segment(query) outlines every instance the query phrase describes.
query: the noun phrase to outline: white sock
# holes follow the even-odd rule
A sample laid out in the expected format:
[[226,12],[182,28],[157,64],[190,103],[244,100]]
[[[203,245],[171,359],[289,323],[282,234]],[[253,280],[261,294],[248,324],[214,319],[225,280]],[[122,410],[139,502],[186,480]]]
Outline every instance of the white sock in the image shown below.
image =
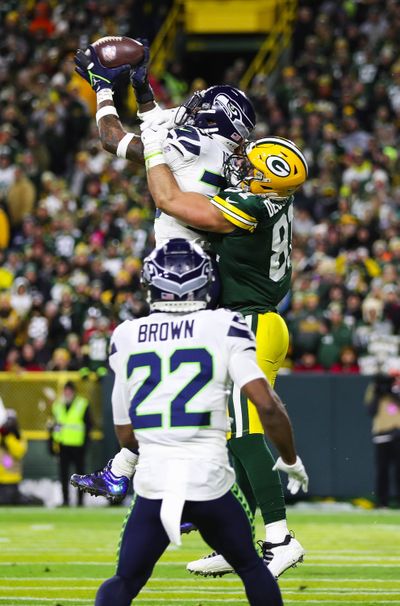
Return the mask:
[[281,543],[289,532],[287,525],[286,518],[278,521],[271,523],[265,525],[266,533],[266,541],[273,543]]
[[132,452],[126,448],[122,448],[119,453],[115,456],[112,462],[111,469],[112,473],[117,477],[121,476],[125,476],[129,478],[133,476],[136,465],[138,459],[138,455]]

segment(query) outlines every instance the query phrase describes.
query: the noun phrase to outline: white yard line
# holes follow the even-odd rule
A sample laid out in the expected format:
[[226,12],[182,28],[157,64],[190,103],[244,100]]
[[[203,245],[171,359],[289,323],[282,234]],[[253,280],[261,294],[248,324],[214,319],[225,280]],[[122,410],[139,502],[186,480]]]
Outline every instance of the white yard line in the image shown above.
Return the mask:
[[[32,576],[26,577],[8,576],[0,577],[0,581],[33,581],[37,580],[52,581],[102,581],[104,577],[55,577],[47,575],[45,576]],[[302,583],[310,583],[315,582],[332,583],[337,584],[339,579],[335,578],[309,577],[296,578],[280,577],[280,582],[297,584]],[[400,579],[350,578],[340,578],[340,583],[375,583],[400,584]],[[151,577],[150,582],[170,583],[171,582],[184,582],[190,579],[195,580],[200,578],[188,574],[186,577]],[[211,583],[215,582],[222,583],[235,583],[240,584],[241,582],[237,577],[232,575],[217,579],[210,578],[204,579]]]

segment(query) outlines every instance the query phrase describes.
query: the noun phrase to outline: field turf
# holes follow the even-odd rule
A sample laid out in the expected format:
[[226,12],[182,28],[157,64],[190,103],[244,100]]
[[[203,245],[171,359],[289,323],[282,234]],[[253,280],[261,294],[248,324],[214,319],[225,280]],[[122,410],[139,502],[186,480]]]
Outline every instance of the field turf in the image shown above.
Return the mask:
[[[102,508],[66,509],[0,508],[0,606],[87,606],[93,604],[95,592],[101,581],[113,574],[116,550],[125,509],[118,507]],[[352,606],[359,604],[370,606],[400,604],[400,511],[366,511],[362,510],[337,512],[290,509],[289,524],[308,552],[305,563],[281,576],[280,584],[286,605],[307,604]],[[236,576],[228,575],[220,579],[205,579],[186,574],[185,563],[209,552],[197,532],[183,537],[183,546],[179,549],[169,549],[155,569],[152,579],[134,603],[140,606],[201,606],[242,605],[247,603],[240,582]],[[262,525],[259,520],[257,536],[262,538]]]

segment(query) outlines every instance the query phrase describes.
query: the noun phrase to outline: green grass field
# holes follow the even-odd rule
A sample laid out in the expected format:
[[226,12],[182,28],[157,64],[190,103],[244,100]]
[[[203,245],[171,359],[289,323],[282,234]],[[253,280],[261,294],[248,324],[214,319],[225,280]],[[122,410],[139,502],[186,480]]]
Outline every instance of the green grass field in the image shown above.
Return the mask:
[[[95,592],[101,581],[113,574],[120,528],[126,510],[122,508],[46,509],[27,509],[1,508],[0,513],[0,606],[84,606],[93,604]],[[289,523],[307,550],[307,556],[304,564],[285,573],[280,582],[285,604],[353,605],[374,606],[400,603],[400,511],[361,511],[332,513],[321,511],[300,511],[291,509],[289,513]],[[247,603],[241,585],[236,576],[228,575],[220,579],[205,579],[186,574],[185,563],[209,552],[197,532],[184,537],[182,549],[168,549],[155,569],[153,577],[134,603],[140,606],[179,606],[242,605]],[[257,537],[263,537],[262,525],[259,521]]]

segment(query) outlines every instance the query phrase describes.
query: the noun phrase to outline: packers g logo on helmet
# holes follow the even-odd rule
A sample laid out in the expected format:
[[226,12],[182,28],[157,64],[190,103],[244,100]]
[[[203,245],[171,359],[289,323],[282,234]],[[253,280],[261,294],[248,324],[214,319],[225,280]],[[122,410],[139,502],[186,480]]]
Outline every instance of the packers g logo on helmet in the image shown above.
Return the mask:
[[248,167],[249,171],[242,181],[244,188],[255,194],[262,194],[280,198],[286,198],[293,194],[305,181],[308,175],[308,168],[306,160],[299,148],[292,141],[278,137],[268,137],[248,144],[245,151],[249,163]]

